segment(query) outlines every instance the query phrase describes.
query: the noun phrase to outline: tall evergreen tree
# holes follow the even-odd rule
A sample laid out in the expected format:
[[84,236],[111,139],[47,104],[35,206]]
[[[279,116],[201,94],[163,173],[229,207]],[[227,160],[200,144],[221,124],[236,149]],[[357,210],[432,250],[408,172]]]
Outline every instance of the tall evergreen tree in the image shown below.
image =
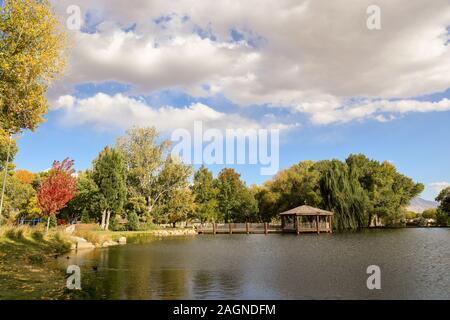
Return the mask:
[[93,172],[93,179],[98,186],[99,200],[99,204],[102,209],[102,213],[101,228],[108,231],[111,215],[117,214],[121,212],[126,198],[126,176],[125,163],[122,154],[118,151],[107,146],[94,161]]

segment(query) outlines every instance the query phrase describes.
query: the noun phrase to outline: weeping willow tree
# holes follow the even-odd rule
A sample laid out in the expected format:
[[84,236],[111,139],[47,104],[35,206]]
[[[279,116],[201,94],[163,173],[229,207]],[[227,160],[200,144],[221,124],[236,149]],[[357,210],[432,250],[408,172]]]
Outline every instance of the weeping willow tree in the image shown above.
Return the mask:
[[349,168],[346,164],[336,160],[332,160],[322,164],[323,168],[322,177],[320,181],[320,188],[323,200],[323,205],[326,209],[334,212],[334,228],[338,230],[353,230],[367,226],[367,221],[366,210],[367,198],[356,176]]

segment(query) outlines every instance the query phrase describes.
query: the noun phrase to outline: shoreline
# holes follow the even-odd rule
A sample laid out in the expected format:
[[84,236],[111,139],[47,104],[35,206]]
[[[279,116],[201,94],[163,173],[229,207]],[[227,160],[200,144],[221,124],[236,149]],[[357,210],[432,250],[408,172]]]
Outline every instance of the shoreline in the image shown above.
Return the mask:
[[130,239],[142,237],[167,238],[173,237],[194,236],[198,235],[197,231],[192,228],[176,228],[174,229],[160,229],[141,231],[113,231],[93,230],[75,231],[69,234],[69,238],[72,243],[71,250],[91,249],[112,247],[113,246],[124,245],[128,244]]

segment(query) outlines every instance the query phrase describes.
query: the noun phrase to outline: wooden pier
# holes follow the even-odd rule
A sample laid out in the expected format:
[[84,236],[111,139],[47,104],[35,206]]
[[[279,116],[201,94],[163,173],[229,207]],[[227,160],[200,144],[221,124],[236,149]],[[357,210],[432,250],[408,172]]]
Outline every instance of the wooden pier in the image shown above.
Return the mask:
[[[298,233],[293,224],[286,224],[284,230],[281,224],[257,223],[218,223],[212,224],[200,225],[196,226],[197,233],[200,234],[269,234],[292,233]],[[317,233],[317,229],[316,225],[306,224],[307,223],[299,225],[299,233]],[[330,232],[328,224],[321,223],[319,226],[319,232]]]
[[278,233],[282,233],[281,225],[265,223],[213,223],[202,226],[197,226],[197,232],[200,234],[261,234]]
[[199,234],[262,234],[287,233],[295,233],[298,235],[301,233],[332,233],[332,221],[333,213],[331,212],[305,205],[293,209],[280,214],[281,224],[263,223],[212,223],[204,225],[199,225],[195,228]]

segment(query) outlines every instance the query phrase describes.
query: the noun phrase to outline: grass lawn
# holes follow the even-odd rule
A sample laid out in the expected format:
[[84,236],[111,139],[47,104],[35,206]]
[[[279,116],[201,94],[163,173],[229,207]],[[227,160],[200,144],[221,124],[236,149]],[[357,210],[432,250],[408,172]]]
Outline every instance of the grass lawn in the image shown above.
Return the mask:
[[7,299],[59,299],[64,298],[66,281],[64,272],[56,267],[56,256],[66,253],[70,250],[70,245],[59,233],[53,232],[43,238],[43,232],[38,230],[32,230],[25,228],[0,228],[0,300]]

